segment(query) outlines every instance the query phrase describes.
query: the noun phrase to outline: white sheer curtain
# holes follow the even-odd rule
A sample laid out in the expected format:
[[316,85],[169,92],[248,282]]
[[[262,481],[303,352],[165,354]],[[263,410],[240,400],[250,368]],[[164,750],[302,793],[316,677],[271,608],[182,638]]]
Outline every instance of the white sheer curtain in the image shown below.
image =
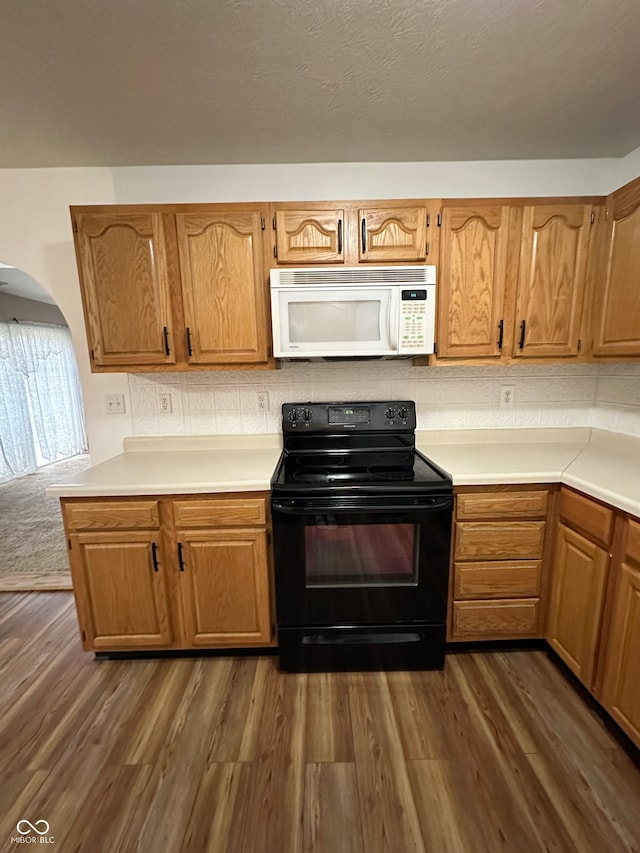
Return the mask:
[[35,470],[37,466],[79,453],[87,448],[81,392],[71,337],[68,328],[44,325],[0,323],[0,482]]

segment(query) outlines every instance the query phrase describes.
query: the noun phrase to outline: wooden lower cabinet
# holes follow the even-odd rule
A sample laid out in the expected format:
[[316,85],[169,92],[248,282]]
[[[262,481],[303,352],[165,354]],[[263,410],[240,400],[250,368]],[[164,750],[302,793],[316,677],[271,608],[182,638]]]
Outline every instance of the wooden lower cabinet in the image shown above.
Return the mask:
[[84,647],[95,651],[166,647],[173,641],[165,573],[158,566],[165,561],[158,553],[159,531],[96,532],[72,534],[69,538],[69,553],[81,632]]
[[552,580],[552,596],[546,633],[549,644],[633,741],[640,747],[640,521],[582,494],[563,486],[559,494]]
[[259,646],[269,645],[272,640],[272,613],[270,593],[267,498],[223,495],[174,498],[62,499],[62,506],[68,540],[69,555],[83,648],[95,652]]
[[456,489],[456,509],[454,529],[451,604],[448,634],[449,641],[466,641],[533,638],[541,636],[543,621],[543,598],[546,537],[546,521],[550,492],[546,487],[496,487]]
[[185,640],[192,647],[247,644],[252,643],[263,645],[271,640],[271,632],[267,564],[267,535],[264,530],[178,531],[182,575]]
[[624,545],[616,581],[603,665],[603,685],[600,698],[604,706],[625,732],[640,746],[640,522],[628,518],[624,524]]
[[553,566],[553,584],[547,633],[548,642],[577,677],[591,689],[593,685],[609,566],[609,552],[561,522],[558,526]]

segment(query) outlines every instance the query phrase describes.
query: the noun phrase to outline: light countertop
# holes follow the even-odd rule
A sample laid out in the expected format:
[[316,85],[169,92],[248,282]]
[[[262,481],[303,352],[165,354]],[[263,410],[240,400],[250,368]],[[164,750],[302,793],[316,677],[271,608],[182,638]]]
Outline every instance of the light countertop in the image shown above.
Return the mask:
[[444,432],[418,432],[416,441],[418,449],[450,474],[455,485],[480,485],[530,483],[563,483],[624,511],[640,517],[640,439],[599,430],[581,429],[491,430]]
[[[640,439],[589,429],[515,429],[510,430],[419,431],[415,437],[418,449],[451,475],[454,485],[479,485],[531,483],[563,483],[633,515],[640,516]],[[123,453],[47,489],[47,494],[56,497],[118,496],[230,492],[235,491],[267,491],[281,451],[281,437],[277,435],[236,436],[132,438],[125,440]]]
[[269,491],[271,478],[281,453],[281,446],[276,437],[264,436],[262,442],[256,442],[251,436],[247,442],[243,437],[220,437],[185,439],[125,439],[125,452],[47,488],[47,495],[59,497],[114,496],[232,492],[237,491]]

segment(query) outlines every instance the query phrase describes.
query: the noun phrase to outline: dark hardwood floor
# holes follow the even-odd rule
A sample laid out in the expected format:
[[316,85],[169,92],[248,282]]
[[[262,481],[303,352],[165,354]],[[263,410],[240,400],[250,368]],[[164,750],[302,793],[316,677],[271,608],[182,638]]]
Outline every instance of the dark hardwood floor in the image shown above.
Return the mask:
[[640,772],[603,724],[542,651],[449,654],[444,672],[280,675],[273,657],[217,657],[100,661],[81,651],[71,593],[1,594],[0,607],[0,850],[26,849],[14,841],[18,821],[49,822],[49,850],[164,853],[222,851],[233,853],[408,853],[414,851],[607,853],[640,850]]

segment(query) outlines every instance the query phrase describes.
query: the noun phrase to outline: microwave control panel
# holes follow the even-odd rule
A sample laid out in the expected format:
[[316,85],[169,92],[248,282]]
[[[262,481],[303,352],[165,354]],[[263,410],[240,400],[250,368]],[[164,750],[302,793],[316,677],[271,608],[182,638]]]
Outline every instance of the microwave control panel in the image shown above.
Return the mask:
[[421,353],[433,351],[434,321],[434,293],[431,288],[419,288],[417,289],[402,289],[400,297],[399,330],[398,351],[402,353]]

